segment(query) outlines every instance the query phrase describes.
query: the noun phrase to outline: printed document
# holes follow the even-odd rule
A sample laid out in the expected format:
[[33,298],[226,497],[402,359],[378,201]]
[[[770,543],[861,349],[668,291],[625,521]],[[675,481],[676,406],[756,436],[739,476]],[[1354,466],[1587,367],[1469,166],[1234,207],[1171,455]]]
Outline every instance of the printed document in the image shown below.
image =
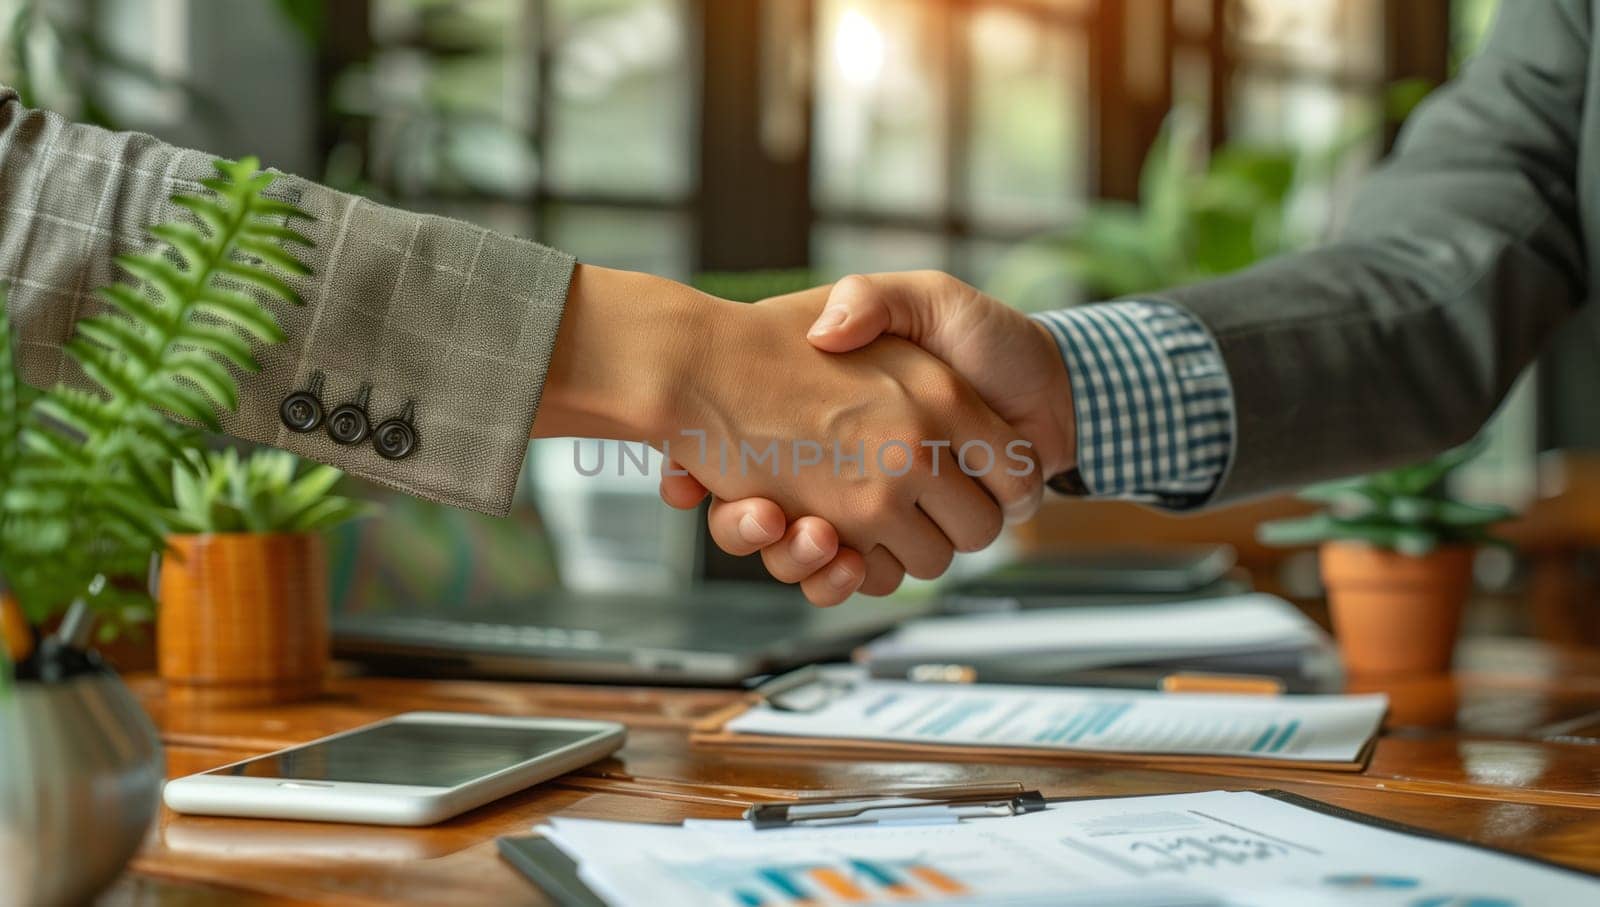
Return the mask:
[[1288,905],[1370,905],[1374,907],[1532,907],[1536,905],[1600,903],[1600,882],[1589,876],[1497,852],[1376,827],[1250,792],[1211,792],[1061,803],[1036,814],[942,824],[755,831],[745,822],[699,822],[687,827],[556,819],[543,832],[579,865],[580,878],[613,907],[779,907],[876,904],[1011,905],[1017,907],[1281,907]]
[[784,711],[762,703],[728,722],[727,731],[743,734],[836,738],[961,746],[986,746],[1151,754],[1176,754],[1320,762],[1356,762],[1387,712],[1387,698],[1383,694],[1267,696],[1189,694],[1031,686],[932,684],[868,679],[859,667],[826,668],[818,687],[833,694],[807,711]]

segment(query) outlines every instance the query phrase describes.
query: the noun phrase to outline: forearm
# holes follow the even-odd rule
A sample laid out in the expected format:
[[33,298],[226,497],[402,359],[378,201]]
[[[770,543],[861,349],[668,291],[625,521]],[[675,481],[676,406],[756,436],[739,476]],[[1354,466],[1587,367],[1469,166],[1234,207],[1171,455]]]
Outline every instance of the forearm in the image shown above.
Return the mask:
[[1052,479],[1051,486],[1062,493],[1143,501],[1183,510],[1204,503],[1221,481],[1233,454],[1234,393],[1219,350],[1205,328],[1189,314],[1171,305],[1132,301],[1073,308],[1034,316],[1054,337],[1069,374],[1075,426],[1075,469]]
[[1229,278],[1157,295],[1193,311],[1216,336],[1237,391],[1239,456],[1218,497],[1230,498],[1424,459],[1475,434],[1549,336],[1588,295],[1588,266],[1580,221],[1577,156],[1586,100],[1590,4],[1577,0],[1542,0],[1503,8],[1485,48],[1458,81],[1441,89],[1410,119],[1396,154],[1359,189],[1337,244],[1271,262]]
[[626,440],[658,440],[676,437],[686,405],[684,397],[698,393],[691,371],[695,362],[704,356],[717,310],[730,305],[682,284],[645,274],[578,264],[574,274],[533,434],[537,437],[587,437]]
[[[246,440],[277,446],[421,497],[495,513],[509,508],[565,307],[573,260],[550,249],[453,220],[398,211],[294,177],[284,177],[270,190],[318,218],[301,228],[317,245],[301,256],[313,274],[289,281],[306,306],[265,303],[287,334],[286,342],[256,350],[261,370],[240,378],[240,406],[222,417],[223,430]],[[78,383],[75,367],[60,352],[79,318],[100,310],[93,288],[128,278],[114,266],[114,256],[149,246],[148,226],[189,216],[168,201],[175,191],[204,192],[197,181],[211,174],[211,155],[170,146],[144,135],[111,133],[23,107],[0,87],[0,271],[11,283],[10,305],[25,379],[34,384]],[[370,386],[368,408],[372,425],[401,414],[410,401],[419,444],[403,460],[385,460],[370,442],[336,444],[323,425],[306,432],[293,431],[280,419],[280,403],[320,373],[325,410],[356,400],[363,386]]]

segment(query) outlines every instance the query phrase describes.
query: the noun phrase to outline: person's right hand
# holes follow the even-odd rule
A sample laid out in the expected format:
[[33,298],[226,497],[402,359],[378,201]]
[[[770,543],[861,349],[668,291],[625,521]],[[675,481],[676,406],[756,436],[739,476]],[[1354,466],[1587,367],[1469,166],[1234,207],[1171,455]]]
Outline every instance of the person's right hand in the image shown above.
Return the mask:
[[[860,348],[885,333],[903,337],[928,350],[968,379],[986,402],[1032,444],[1047,477],[1066,470],[1075,462],[1075,428],[1070,381],[1054,340],[1043,326],[949,275],[934,271],[847,277],[830,289],[827,303],[807,335],[816,348],[841,353]],[[835,537],[832,527],[816,517],[805,517],[786,526],[779,521],[777,505],[757,498],[728,501],[714,499],[710,515],[711,534],[721,548],[739,556],[759,550],[770,571],[781,580],[806,584],[808,595],[818,604],[833,604],[843,598],[813,594],[816,576],[831,568],[832,550],[820,550],[808,564],[791,552],[794,537],[813,537],[825,545]],[[663,477],[662,497],[675,506],[693,506],[707,493],[689,477]],[[870,574],[862,591],[880,593],[894,586],[881,574]],[[1026,519],[1037,505],[1037,499],[1017,503],[1007,518]],[[782,540],[765,546],[751,543],[751,527]]]
[[824,309],[808,332],[808,340],[818,349],[838,353],[859,349],[884,334],[902,337],[931,353],[969,381],[988,405],[1032,443],[1047,478],[1068,470],[1075,462],[1075,427],[1070,380],[1057,344],[1042,324],[946,273],[931,271],[848,276],[834,285]]

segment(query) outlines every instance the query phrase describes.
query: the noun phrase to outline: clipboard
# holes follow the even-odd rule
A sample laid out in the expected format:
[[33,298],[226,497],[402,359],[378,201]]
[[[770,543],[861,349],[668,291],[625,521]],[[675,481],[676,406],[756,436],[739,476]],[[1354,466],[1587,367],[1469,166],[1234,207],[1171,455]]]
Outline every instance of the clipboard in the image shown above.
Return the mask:
[[1143,765],[1222,765],[1246,767],[1297,768],[1309,770],[1357,773],[1365,770],[1375,749],[1378,733],[1369,736],[1353,760],[1286,759],[1229,754],[1168,752],[1138,752],[1068,747],[931,742],[845,737],[739,732],[728,727],[735,719],[758,707],[793,713],[815,712],[857,689],[858,683],[842,681],[822,668],[812,666],[781,676],[756,688],[737,701],[701,719],[691,727],[690,740],[694,745],[760,752],[791,750],[845,758],[864,755],[891,756],[929,760],[964,761],[998,757],[1011,761],[1057,764],[1064,759],[1137,763]]
[[[1385,818],[1337,806],[1312,798],[1271,788],[1261,788],[1230,793],[1259,795],[1310,812],[1358,825],[1517,861],[1533,868],[1569,877],[1578,882],[1600,882],[1600,874],[1498,846],[1465,839]],[[604,903],[580,876],[578,864],[551,841],[537,836],[499,838],[497,843],[503,857],[557,904],[575,907],[598,907]],[[1097,795],[1050,797],[1052,806],[1084,801],[1091,802],[1160,797],[1147,793]],[[1425,899],[1416,903],[1467,903],[1455,898]],[[980,823],[1011,821],[1005,818],[962,820]]]

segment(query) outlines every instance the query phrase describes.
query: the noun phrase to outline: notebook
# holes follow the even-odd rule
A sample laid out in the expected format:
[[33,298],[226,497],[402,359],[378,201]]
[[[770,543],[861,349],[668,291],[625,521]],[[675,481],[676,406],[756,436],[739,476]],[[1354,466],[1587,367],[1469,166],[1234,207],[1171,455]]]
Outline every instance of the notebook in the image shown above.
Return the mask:
[[1186,672],[1254,675],[1275,678],[1292,693],[1337,690],[1342,680],[1337,657],[1328,636],[1289,602],[1270,595],[1254,593],[1202,601],[1110,607],[1081,607],[915,619],[861,649],[857,656],[875,678],[914,679],[930,671],[957,674],[976,682],[1082,685],[1118,685],[1114,674],[1103,682],[1096,680],[1115,670],[1136,680],[1145,675]]

